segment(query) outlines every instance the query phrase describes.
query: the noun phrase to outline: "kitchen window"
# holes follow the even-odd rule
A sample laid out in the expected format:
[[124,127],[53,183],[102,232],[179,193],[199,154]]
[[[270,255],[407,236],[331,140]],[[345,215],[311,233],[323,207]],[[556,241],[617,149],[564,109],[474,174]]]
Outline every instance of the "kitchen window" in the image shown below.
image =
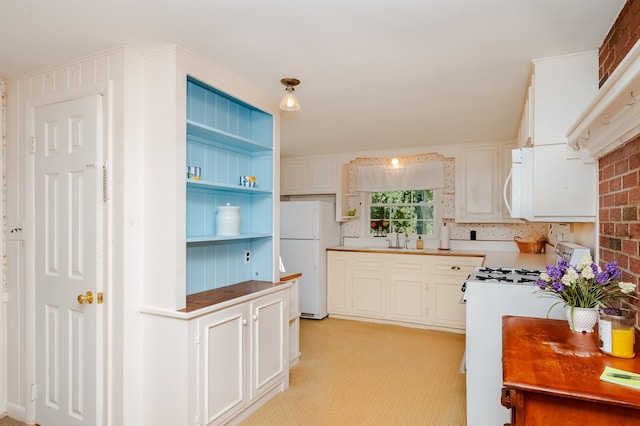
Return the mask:
[[368,227],[370,236],[381,236],[395,232],[401,232],[409,234],[420,234],[426,237],[435,237],[435,227],[436,219],[439,215],[436,206],[440,204],[435,201],[440,198],[441,191],[430,189],[422,189],[418,190],[401,190],[370,192],[366,192],[367,210],[369,214]]

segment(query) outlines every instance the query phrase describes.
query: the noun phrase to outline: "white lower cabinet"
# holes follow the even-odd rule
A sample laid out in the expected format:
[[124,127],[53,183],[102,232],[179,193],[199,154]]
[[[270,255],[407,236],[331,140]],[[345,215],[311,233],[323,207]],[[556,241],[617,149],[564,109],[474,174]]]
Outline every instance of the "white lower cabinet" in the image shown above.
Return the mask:
[[458,331],[465,330],[465,307],[460,302],[462,285],[475,266],[482,265],[483,256],[439,256],[419,254],[396,254],[328,251],[328,314],[338,317],[377,321]]
[[352,295],[352,310],[353,314],[377,318],[385,318],[387,313],[386,304],[386,279],[385,274],[380,273],[384,266],[382,257],[375,255],[367,255],[356,258],[353,263],[353,270],[351,279]]
[[198,320],[198,331],[200,338],[200,370],[198,376],[202,381],[200,387],[200,405],[203,409],[202,414],[203,424],[213,424],[238,412],[248,404],[248,394],[244,377],[249,367],[249,339],[247,315],[247,304],[242,304],[204,316]]
[[461,287],[476,266],[481,266],[483,259],[482,257],[439,256],[434,258],[431,265],[429,282],[430,286],[430,303],[429,307],[430,317],[430,323],[437,326],[458,328],[464,330],[466,326],[466,307],[461,301],[462,296]]
[[391,274],[388,278],[389,296],[388,306],[389,310],[389,317],[407,322],[426,323],[428,319],[427,315],[428,311],[427,294],[427,279],[426,274],[420,274],[401,272]]
[[350,314],[352,310],[350,302],[352,297],[352,293],[351,278],[353,270],[352,264],[354,259],[350,252],[329,251],[327,254],[327,302],[329,314]]
[[244,418],[262,403],[261,398],[273,391],[278,392],[288,387],[289,348],[289,309],[287,305],[288,296],[287,291],[279,291],[250,301],[202,316],[197,320],[198,352],[199,363],[198,380],[198,398],[202,425],[235,424]]

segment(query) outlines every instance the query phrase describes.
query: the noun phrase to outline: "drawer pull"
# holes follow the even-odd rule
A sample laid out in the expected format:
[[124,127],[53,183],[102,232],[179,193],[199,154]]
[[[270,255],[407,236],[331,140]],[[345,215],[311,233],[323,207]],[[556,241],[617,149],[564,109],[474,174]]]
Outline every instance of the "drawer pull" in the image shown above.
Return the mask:
[[452,265],[451,270],[460,270],[462,269],[458,266],[453,266]]

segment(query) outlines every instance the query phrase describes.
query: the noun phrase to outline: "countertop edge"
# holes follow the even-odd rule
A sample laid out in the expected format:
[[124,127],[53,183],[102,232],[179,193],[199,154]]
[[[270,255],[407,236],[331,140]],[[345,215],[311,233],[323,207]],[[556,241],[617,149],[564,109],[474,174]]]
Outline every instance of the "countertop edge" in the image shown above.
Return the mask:
[[286,281],[271,282],[263,281],[250,281],[207,291],[187,296],[187,307],[180,310],[173,310],[149,306],[141,306],[140,312],[144,314],[167,317],[184,320],[189,320],[219,310],[245,302],[258,296],[265,295],[291,287],[293,278]]

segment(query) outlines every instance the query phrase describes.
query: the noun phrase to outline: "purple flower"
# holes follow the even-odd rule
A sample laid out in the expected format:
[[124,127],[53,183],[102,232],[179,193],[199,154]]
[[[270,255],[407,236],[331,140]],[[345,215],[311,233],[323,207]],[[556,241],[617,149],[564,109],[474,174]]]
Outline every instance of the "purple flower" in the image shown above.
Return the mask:
[[604,266],[603,270],[608,273],[611,280],[614,280],[621,277],[622,273],[622,272],[618,267],[617,262],[610,262]]
[[559,293],[563,292],[565,289],[565,288],[564,284],[560,281],[555,281],[553,282],[552,282],[551,286],[553,289],[555,291]]
[[563,258],[561,258],[557,263],[558,267],[561,271],[563,274],[570,266],[569,262]]
[[548,283],[547,281],[541,279],[537,279],[535,282],[535,283],[540,289],[544,289],[547,287]]
[[553,265],[547,265],[546,270],[547,273],[552,279],[557,280],[561,279],[564,273],[560,268]]
[[595,282],[600,285],[604,284],[609,281],[610,277],[609,273],[605,271],[602,271],[595,276]]

